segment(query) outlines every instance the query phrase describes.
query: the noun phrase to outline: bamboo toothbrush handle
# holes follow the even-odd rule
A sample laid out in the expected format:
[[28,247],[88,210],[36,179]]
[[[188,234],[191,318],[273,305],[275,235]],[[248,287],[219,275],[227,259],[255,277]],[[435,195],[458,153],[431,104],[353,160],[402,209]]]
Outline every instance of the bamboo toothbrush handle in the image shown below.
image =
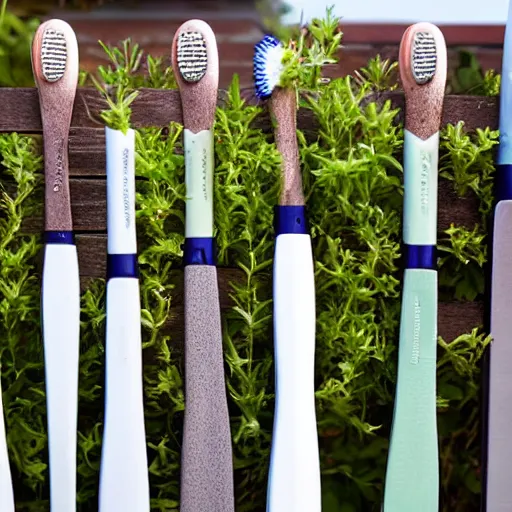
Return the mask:
[[76,247],[73,243],[47,243],[45,250],[42,284],[42,315],[46,380],[46,396],[48,415],[48,431],[50,479],[50,496],[52,512],[71,512],[76,510],[76,454],[78,402],[79,331],[80,327],[80,296],[78,262]]
[[13,490],[9,462],[5,428],[3,411],[2,394],[1,385],[0,388],[0,512],[13,512],[15,511]]
[[[70,194],[68,164],[68,146],[67,139],[69,130],[68,126],[62,127],[52,121],[46,121],[45,129],[52,133],[53,137],[44,139],[45,181],[45,231],[52,231],[58,230],[65,231],[72,231],[72,216]],[[59,115],[54,112],[53,116]]]
[[221,321],[216,267],[211,265],[187,265],[185,269],[185,405],[181,479],[181,512],[234,512],[234,494],[231,437],[224,372]]
[[297,130],[297,105],[296,94],[293,89],[288,89],[276,88],[270,100],[271,110],[274,123],[274,134],[277,148],[282,157],[282,185],[279,204],[284,205],[297,206],[301,206],[305,204],[302,182],[302,177],[300,169],[300,163],[299,150],[296,132]]
[[289,233],[278,235],[276,241],[274,268],[274,335],[276,378],[276,400],[267,504],[267,512],[321,512],[320,466],[315,408],[314,364],[315,358],[315,302],[314,271],[310,236],[306,234]]

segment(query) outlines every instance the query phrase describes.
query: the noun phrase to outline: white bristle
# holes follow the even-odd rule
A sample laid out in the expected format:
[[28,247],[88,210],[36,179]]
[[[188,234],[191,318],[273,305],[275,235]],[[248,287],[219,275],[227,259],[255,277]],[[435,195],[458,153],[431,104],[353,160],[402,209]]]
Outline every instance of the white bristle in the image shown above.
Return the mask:
[[67,59],[67,49],[65,36],[62,32],[49,28],[44,33],[41,48],[41,62],[43,75],[48,82],[55,82],[62,78],[65,72]]
[[434,36],[428,32],[419,32],[415,34],[413,45],[412,60],[412,71],[415,81],[419,84],[424,84],[430,81],[435,74],[437,61],[436,46]]
[[207,68],[207,52],[206,43],[201,33],[197,32],[183,32],[178,36],[177,51],[177,61],[179,70],[184,80],[191,82],[197,82],[205,75]]

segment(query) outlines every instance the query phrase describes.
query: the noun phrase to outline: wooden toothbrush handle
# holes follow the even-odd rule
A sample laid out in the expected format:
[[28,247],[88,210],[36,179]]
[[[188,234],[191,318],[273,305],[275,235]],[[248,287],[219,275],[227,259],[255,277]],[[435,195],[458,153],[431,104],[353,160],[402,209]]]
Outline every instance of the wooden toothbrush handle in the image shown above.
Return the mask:
[[68,147],[68,134],[67,129],[57,126],[53,126],[54,131],[51,138],[49,137],[44,140],[45,184],[45,231],[73,231],[69,178]]
[[234,512],[234,495],[232,449],[224,370],[221,321],[216,267],[208,265],[190,265],[185,268],[185,407],[181,478],[181,512]]

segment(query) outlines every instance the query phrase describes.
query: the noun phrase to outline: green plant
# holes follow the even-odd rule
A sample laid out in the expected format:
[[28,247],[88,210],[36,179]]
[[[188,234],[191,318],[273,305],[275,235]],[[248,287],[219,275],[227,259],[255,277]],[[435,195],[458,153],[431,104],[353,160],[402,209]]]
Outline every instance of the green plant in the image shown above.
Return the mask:
[[313,19],[306,29],[300,31],[298,40],[283,41],[284,49],[282,60],[283,68],[280,77],[279,86],[287,88],[293,88],[299,91],[316,92],[322,81],[322,70],[324,66],[336,63],[342,37],[339,18],[333,15],[333,7],[327,9],[325,19]]
[[[324,512],[379,511],[393,404],[400,301],[400,277],[403,131],[390,102],[369,104],[367,96],[376,90],[384,90],[394,66],[375,58],[356,80],[349,77],[318,87],[319,64],[325,63],[333,21],[315,23],[328,31],[312,33],[316,69],[296,68],[294,83],[318,128],[315,134],[297,132],[316,264],[317,312],[316,393],[322,464]],[[215,224],[220,267],[229,267],[231,306],[223,315],[226,364],[233,437],[237,511],[254,512],[264,509],[274,403],[271,287],[273,248],[273,208],[278,196],[280,158],[271,135],[254,127],[264,108],[243,102],[236,77],[216,118]],[[139,130],[136,137],[137,221],[140,256],[145,398],[152,511],[178,511],[181,428],[184,404],[182,350],[173,319],[179,314],[184,207],[184,167],[180,125]],[[4,189],[0,202],[0,292],[2,385],[17,496],[23,511],[46,511],[48,499],[43,366],[38,316],[40,276],[37,259],[41,248],[39,237],[25,233],[24,221],[43,210],[40,186],[41,159],[33,139],[14,134],[0,136]],[[438,402],[444,512],[475,511],[479,490],[479,363],[490,338],[477,325],[454,340],[439,339]],[[492,153],[497,133],[483,129],[470,136],[460,124],[442,130],[441,186],[450,187],[458,198],[473,195],[481,213],[478,225],[452,226],[440,237],[440,281],[445,299],[481,297],[482,265],[486,259],[485,223],[491,207]],[[102,430],[103,390],[104,281],[89,284],[82,298],[82,339],[78,471],[78,498],[80,511],[95,510]],[[114,128],[129,128],[131,100],[147,79],[141,78],[140,53],[126,42],[120,49],[107,49],[113,65],[98,72],[95,83],[110,102],[101,119]],[[154,68],[152,83],[172,86],[173,78],[163,65]]]
[[501,77],[492,70],[483,72],[477,56],[472,52],[465,50],[461,50],[459,54],[459,64],[451,81],[448,88],[450,93],[490,96],[495,96],[499,95]]
[[355,71],[354,77],[359,86],[363,87],[366,83],[374,92],[388,91],[395,90],[398,85],[396,81],[397,79],[398,63],[390,61],[389,58],[383,61],[380,55],[377,56],[369,60],[367,66]]
[[479,206],[480,222],[474,226],[451,226],[439,241],[440,293],[442,297],[453,297],[458,300],[473,300],[484,297],[484,276],[482,270],[484,264],[487,260],[487,248],[485,243],[487,232],[487,221],[493,205],[493,175],[494,171],[493,150],[498,141],[498,131],[476,129],[474,134],[464,133],[463,122],[459,122],[456,126],[448,125],[441,138],[441,147],[443,151],[440,161],[440,174],[443,178],[453,182],[454,188],[458,196],[469,200],[477,198]]
[[26,87],[34,85],[30,55],[32,39],[35,32],[40,22],[36,19],[31,19],[24,21],[7,9],[7,0],[2,0],[0,11],[0,87]]
[[171,68],[166,67],[162,58],[154,58],[150,55],[146,56],[145,67],[142,65],[144,54],[137,44],[132,44],[130,40],[123,40],[121,48],[108,46],[100,41],[100,45],[109,58],[111,65],[98,67],[97,76],[93,74],[82,74],[80,80],[82,85],[88,85],[89,81],[94,85],[106,100],[108,108],[101,112],[101,119],[111,128],[120,130],[124,133],[128,130],[131,113],[130,106],[138,95],[137,89],[144,87],[168,89],[177,87]]

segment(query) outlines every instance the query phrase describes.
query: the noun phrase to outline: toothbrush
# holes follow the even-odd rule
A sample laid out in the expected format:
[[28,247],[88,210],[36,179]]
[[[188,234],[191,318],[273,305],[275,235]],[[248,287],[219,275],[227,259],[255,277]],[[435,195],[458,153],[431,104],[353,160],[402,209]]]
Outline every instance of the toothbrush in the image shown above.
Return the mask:
[[216,40],[211,27],[201,20],[190,20],[179,27],[173,39],[172,52],[173,69],[179,86],[183,112],[186,194],[184,264],[185,298],[185,403],[181,477],[181,512],[234,512],[234,491],[231,437],[224,372],[221,319],[213,234],[213,172],[214,168],[213,129],[217,100],[219,68]]
[[78,47],[76,37],[71,27],[62,20],[52,19],[40,25],[34,37],[32,48],[32,65],[39,96],[43,129],[45,172],[45,246],[42,285],[42,318],[45,370],[50,474],[50,500],[52,512],[72,512],[76,510],[76,458],[80,306],[79,272],[76,247],[74,241],[69,186],[68,151],[68,138],[78,78]]
[[15,512],[14,498],[9,461],[3,410],[2,394],[1,385],[0,388],[0,512]]
[[281,42],[272,36],[267,35],[255,46],[254,69],[256,95],[263,99],[270,98],[270,109],[276,122],[275,135],[277,147],[282,156],[282,185],[279,204],[276,208],[276,236],[273,275],[275,373],[276,399],[267,500],[267,512],[321,512],[321,489],[318,438],[316,423],[314,374],[315,348],[315,297],[314,274],[311,239],[307,231],[305,207],[296,131],[296,94],[294,90],[279,87],[284,48]]
[[483,510],[490,512],[503,512],[512,510],[512,491],[508,477],[510,464],[512,457],[512,442],[510,438],[510,427],[512,420],[510,409],[512,398],[512,373],[510,365],[512,358],[512,318],[510,314],[512,282],[510,263],[512,256],[512,149],[511,141],[512,131],[511,117],[512,113],[512,2],[509,7],[505,36],[500,97],[500,140],[498,148],[495,184],[496,203],[494,213],[492,236],[490,308],[490,332],[493,339],[489,352],[487,373],[488,381],[487,391],[486,446],[487,465],[484,469]]
[[435,254],[437,235],[437,192],[439,135],[446,78],[447,59],[445,42],[441,30],[429,23],[419,23],[409,27],[403,35],[399,53],[400,73],[406,100],[406,111],[404,137],[404,203],[403,234],[405,262],[399,344],[397,386],[384,492],[384,512],[432,512],[439,510],[439,472],[436,406],[437,292],[438,287]]
[[99,487],[99,512],[150,512],[150,498],[144,415],[140,293],[137,266],[137,247],[135,217],[135,179],[134,156],[135,133],[131,128],[126,133],[106,127],[107,207],[108,252],[107,261],[106,336],[106,370],[105,415]]

